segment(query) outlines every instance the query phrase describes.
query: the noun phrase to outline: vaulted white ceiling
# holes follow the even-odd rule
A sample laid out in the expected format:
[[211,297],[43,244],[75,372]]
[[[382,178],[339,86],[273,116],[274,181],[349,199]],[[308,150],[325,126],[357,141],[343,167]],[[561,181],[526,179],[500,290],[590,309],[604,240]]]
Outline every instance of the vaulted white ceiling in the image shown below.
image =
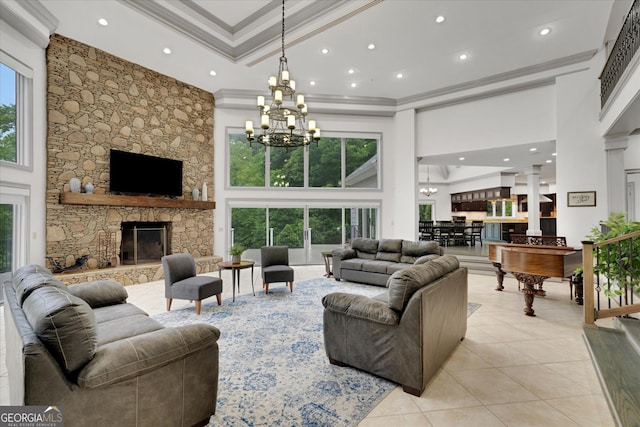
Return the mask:
[[[463,0],[286,0],[285,52],[299,92],[311,99],[315,96],[370,98],[371,102],[404,103],[467,87],[583,60],[602,47],[606,39],[613,39],[632,1],[594,0]],[[282,3],[278,0],[41,0],[41,4],[60,21],[56,32],[214,93],[222,90],[266,93],[268,76],[276,73],[281,50]],[[543,37],[537,32],[548,27],[551,33]],[[109,26],[98,25],[98,18],[107,19]],[[464,62],[457,57],[463,52],[469,56]],[[480,150],[474,157],[488,160]],[[444,16],[444,22],[436,23],[437,16]],[[170,55],[163,53],[164,48],[172,49]],[[368,49],[368,44],[375,44],[375,49]]]

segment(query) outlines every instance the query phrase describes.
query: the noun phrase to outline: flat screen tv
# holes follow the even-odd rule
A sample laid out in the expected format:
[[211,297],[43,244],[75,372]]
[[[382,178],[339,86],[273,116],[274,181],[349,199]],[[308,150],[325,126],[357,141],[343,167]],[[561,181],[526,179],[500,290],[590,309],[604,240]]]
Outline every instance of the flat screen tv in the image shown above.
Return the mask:
[[110,191],[115,193],[177,197],[182,196],[183,161],[158,157],[110,149]]

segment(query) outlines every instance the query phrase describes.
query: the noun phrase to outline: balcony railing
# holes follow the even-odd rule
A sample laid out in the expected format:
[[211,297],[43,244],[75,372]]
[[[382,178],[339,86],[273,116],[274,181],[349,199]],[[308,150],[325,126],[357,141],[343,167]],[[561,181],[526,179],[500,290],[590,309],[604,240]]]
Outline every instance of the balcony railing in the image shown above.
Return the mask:
[[584,320],[585,326],[595,326],[595,321],[599,319],[629,315],[635,313],[640,313],[640,277],[638,273],[640,269],[640,230],[631,233],[596,243],[588,241],[583,241],[583,275],[584,297]]
[[601,84],[601,108],[605,105],[624,72],[634,56],[640,47],[640,0],[635,0],[628,14],[604,68],[600,76]]

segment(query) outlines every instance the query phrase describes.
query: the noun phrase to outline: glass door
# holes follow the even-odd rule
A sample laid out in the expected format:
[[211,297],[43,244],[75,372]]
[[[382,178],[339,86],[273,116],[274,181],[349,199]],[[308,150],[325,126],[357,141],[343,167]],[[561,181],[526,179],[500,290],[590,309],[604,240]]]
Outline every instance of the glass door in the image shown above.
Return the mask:
[[[229,248],[234,243],[239,245],[246,249],[242,256],[245,259],[260,260],[260,248],[268,244],[267,223],[266,208],[242,207],[236,207],[231,209],[231,231],[227,248]],[[223,258],[228,261],[231,257],[227,254]]]
[[342,208],[318,208],[308,207],[307,243],[308,247],[307,256],[307,264],[319,264],[323,263],[322,252],[329,252],[334,249],[342,247]]
[[268,220],[269,245],[280,246],[289,246],[289,260],[290,264],[306,264],[305,243],[306,231],[305,224],[305,210],[302,206],[301,208],[267,208]]
[[377,207],[330,207],[318,205],[301,206],[231,207],[231,229],[227,248],[236,243],[246,248],[242,258],[260,260],[260,247],[267,245],[284,245],[290,248],[289,256],[291,264],[323,264],[322,252],[342,247],[354,237],[363,237],[376,238],[377,231]]

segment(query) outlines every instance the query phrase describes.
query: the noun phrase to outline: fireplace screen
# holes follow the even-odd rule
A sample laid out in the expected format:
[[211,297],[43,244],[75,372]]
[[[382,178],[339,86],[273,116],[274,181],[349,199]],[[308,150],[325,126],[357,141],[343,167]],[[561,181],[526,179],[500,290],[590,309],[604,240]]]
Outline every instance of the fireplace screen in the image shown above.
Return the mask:
[[170,252],[168,246],[168,238],[170,223],[166,222],[122,222],[121,260],[121,264],[127,265],[159,262],[163,256]]

